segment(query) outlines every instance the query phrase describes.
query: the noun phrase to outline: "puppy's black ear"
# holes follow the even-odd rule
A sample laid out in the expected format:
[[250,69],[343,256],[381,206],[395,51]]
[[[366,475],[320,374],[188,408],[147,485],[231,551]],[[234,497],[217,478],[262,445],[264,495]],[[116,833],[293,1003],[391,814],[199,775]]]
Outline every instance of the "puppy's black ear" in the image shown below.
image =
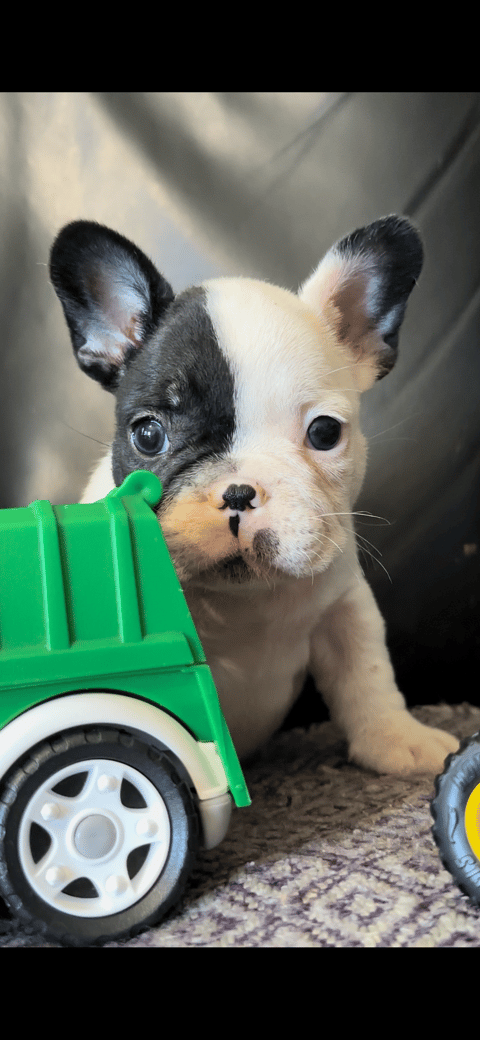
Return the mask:
[[335,244],[299,291],[300,298],[325,317],[340,343],[354,353],[359,388],[363,390],[390,371],[396,360],[400,327],[404,318],[408,298],[420,274],[423,262],[423,249],[419,234],[407,218],[392,214],[352,233]]
[[78,221],[68,225],[61,230],[52,247],[50,259],[50,278],[62,305],[79,365],[87,374],[96,379],[108,390],[114,391],[124,367],[154,329],[166,308],[174,298],[172,289],[141,250],[118,233],[94,222]]

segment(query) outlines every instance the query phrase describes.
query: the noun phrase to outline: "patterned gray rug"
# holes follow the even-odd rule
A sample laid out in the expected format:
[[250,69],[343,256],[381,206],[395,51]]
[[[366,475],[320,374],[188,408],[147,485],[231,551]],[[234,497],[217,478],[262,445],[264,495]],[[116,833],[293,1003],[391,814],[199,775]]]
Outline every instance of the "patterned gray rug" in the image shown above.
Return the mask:
[[[331,723],[322,723],[305,732],[296,730],[279,734],[245,770],[253,805],[234,813],[229,834],[221,847],[202,855],[180,908],[154,929],[128,942],[108,944],[112,947],[480,947],[480,911],[470,906],[441,864],[431,834],[430,802],[434,784],[428,777],[407,779],[378,777],[347,764],[345,747]],[[415,717],[463,737],[480,728],[480,709],[467,704],[452,707],[442,704],[414,709]],[[7,919],[1,947],[46,947],[54,945],[12,929]]]

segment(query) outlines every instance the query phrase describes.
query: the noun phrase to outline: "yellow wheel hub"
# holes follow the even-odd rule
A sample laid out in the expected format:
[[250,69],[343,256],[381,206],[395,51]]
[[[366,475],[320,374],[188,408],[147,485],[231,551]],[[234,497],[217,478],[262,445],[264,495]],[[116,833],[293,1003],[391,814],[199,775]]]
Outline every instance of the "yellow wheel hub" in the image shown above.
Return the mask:
[[466,805],[464,818],[466,835],[471,848],[475,856],[480,860],[480,784],[478,784],[471,793]]

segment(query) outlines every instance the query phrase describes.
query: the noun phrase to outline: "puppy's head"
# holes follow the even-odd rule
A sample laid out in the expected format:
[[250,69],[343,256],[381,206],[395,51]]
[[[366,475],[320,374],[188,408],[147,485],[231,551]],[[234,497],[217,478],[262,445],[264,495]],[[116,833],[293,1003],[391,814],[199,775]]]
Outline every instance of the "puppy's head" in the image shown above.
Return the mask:
[[418,234],[406,218],[390,216],[357,231],[335,244],[296,295],[267,283],[243,278],[214,279],[177,296],[145,255],[121,235],[97,224],[81,221],[66,226],[52,245],[50,276],[63,308],[80,368],[116,395],[116,432],[112,453],[114,479],[117,486],[132,469],[147,468],[157,473],[165,488],[158,515],[180,579],[213,588],[322,572],[343,548],[351,522],[350,513],[364,476],[367,449],[359,427],[359,395],[392,368],[408,297],[422,268],[422,247]]

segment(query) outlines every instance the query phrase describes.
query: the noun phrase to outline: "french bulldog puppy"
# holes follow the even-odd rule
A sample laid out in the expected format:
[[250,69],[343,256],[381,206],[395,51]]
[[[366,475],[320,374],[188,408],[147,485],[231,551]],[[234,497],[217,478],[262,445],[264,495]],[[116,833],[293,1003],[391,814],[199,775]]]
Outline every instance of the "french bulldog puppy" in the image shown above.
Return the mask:
[[309,672],[348,741],[350,760],[379,773],[440,772],[446,755],[458,747],[455,737],[414,721],[396,684],[386,644],[384,622],[357,560],[353,510],[366,470],[366,443],[359,426],[359,396],[393,367],[408,298],[422,269],[423,252],[420,237],[407,218],[389,215],[337,241],[296,294],[261,281],[238,277],[212,279],[175,297],[171,287],[141,250],[115,231],[88,221],[73,222],[61,230],[51,250],[51,279],[62,305],[79,366],[116,396],[116,431],[113,445],[92,476],[82,501],[96,501],[134,469],[147,468],[158,474],[164,487],[158,518],[201,639],[236,748],[242,759],[257,749],[281,725]]

